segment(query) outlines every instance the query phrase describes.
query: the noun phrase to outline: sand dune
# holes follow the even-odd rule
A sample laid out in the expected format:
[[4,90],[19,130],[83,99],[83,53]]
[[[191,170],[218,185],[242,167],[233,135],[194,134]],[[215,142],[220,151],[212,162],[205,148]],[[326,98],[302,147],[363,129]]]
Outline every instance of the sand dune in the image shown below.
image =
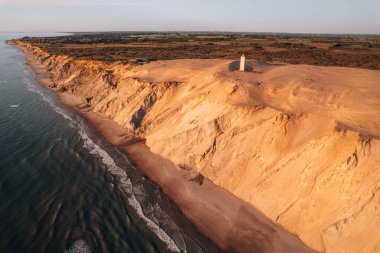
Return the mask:
[[69,92],[89,101],[93,110],[115,121],[126,130],[145,138],[147,144],[153,152],[172,161],[181,169],[199,172],[216,184],[256,207],[271,219],[298,236],[309,246],[317,251],[332,252],[380,252],[380,235],[377,231],[380,224],[380,169],[380,71],[346,68],[275,64],[250,61],[251,72],[235,72],[235,64],[225,60],[185,60],[161,61],[133,67],[119,63],[106,64],[101,62],[73,60],[64,56],[50,56],[34,47],[33,52],[52,70],[55,83],[53,89]]

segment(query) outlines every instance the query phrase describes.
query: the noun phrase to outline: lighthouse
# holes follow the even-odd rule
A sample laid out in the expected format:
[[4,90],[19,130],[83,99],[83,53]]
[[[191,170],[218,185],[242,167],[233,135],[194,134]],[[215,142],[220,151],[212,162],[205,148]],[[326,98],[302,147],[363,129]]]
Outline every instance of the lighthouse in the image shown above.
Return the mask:
[[245,70],[245,55],[243,54],[241,55],[240,66],[240,71],[244,72]]

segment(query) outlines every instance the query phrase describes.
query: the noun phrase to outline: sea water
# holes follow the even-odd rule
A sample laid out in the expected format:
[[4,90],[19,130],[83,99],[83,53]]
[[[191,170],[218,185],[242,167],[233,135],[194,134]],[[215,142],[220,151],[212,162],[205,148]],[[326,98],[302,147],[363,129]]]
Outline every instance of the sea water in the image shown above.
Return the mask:
[[33,72],[25,62],[25,57],[20,51],[7,44],[5,40],[27,36],[57,36],[53,34],[18,34],[0,33],[0,252],[165,252],[217,252],[217,248],[194,227],[156,185],[151,182],[132,165],[128,158],[107,142],[77,114],[61,105],[55,94],[37,83]]

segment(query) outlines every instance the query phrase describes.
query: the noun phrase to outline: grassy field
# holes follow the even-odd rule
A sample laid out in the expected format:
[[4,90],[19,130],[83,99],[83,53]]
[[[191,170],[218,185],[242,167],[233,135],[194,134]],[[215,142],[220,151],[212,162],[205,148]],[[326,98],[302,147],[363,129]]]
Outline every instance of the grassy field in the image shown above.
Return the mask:
[[140,58],[155,60],[198,58],[206,59],[213,58],[238,59],[241,53],[245,53],[248,59],[255,59],[273,62],[282,62],[294,64],[305,64],[327,66],[340,66],[373,69],[380,69],[380,36],[372,35],[317,35],[295,34],[258,34],[226,33],[190,33],[182,32],[165,33],[122,32],[118,33],[80,33],[69,36],[56,37],[24,38],[22,39],[41,47],[51,53],[56,54],[68,55],[78,59],[92,59],[106,61],[113,61],[132,62]]

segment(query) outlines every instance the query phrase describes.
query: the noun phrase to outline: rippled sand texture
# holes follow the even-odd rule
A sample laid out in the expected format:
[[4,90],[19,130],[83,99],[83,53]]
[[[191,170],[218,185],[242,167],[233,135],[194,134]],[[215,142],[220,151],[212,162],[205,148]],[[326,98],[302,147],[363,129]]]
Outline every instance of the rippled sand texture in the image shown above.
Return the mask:
[[93,110],[112,119],[127,130],[146,138],[146,142],[153,152],[171,160],[181,169],[198,172],[245,201],[256,207],[271,219],[298,236],[309,246],[317,251],[336,252],[378,252],[380,248],[380,234],[376,231],[380,224],[379,207],[380,172],[378,168],[380,163],[380,71],[332,67],[321,67],[302,65],[274,65],[263,62],[249,61],[252,71],[243,73],[236,71],[236,64],[226,60],[185,60],[161,61],[134,67],[118,63],[106,64],[101,62],[73,60],[64,56],[50,56],[38,49],[32,50],[52,70],[56,91],[66,91],[87,100]]

